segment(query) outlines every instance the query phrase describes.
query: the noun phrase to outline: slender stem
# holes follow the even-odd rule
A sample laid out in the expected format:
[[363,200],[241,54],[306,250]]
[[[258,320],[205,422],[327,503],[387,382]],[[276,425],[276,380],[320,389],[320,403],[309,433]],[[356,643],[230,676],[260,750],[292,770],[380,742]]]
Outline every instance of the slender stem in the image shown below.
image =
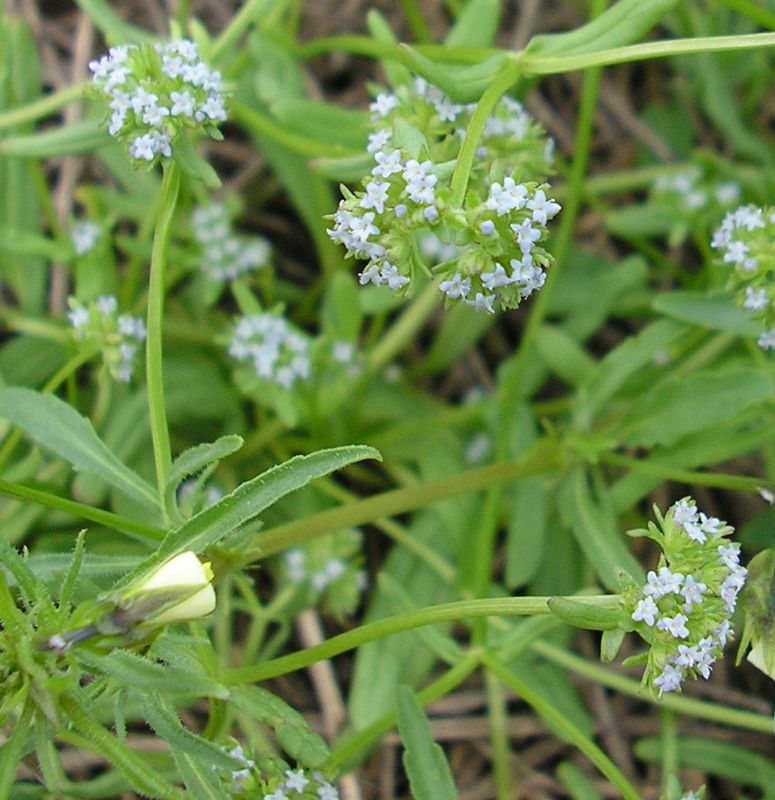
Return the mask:
[[762,487],[773,488],[773,484],[765,478],[750,477],[674,468],[667,464],[661,464],[647,459],[641,460],[616,453],[599,453],[598,457],[601,462],[657,477],[664,481],[676,481],[687,484],[743,491],[755,491]]
[[771,734],[773,727],[772,715],[759,714],[692,698],[682,694],[671,693],[658,700],[643,689],[640,682],[572,653],[546,641],[534,641],[530,646],[532,650],[554,663],[564,667],[583,677],[624,694],[667,708],[684,715],[754,731]]
[[173,218],[178,196],[180,177],[179,169],[174,161],[164,166],[157,223],[153,241],[149,283],[147,321],[146,373],[150,423],[156,471],[160,508],[166,524],[166,513],[164,501],[164,493],[171,465],[171,454],[164,393],[162,363],[162,326],[164,302],[164,280]]
[[60,511],[116,530],[123,531],[144,541],[160,542],[165,534],[163,530],[139,523],[119,515],[60,497],[56,495],[13,483],[0,479],[0,494]]
[[507,686],[517,694],[556,729],[560,731],[563,738],[570,742],[588,757],[591,761],[617,788],[625,800],[641,800],[641,796],[624,775],[596,744],[577,727],[561,710],[519,677],[513,673],[492,654],[484,652],[482,656],[482,663]]
[[752,34],[723,36],[697,37],[682,39],[667,39],[570,56],[526,56],[523,61],[524,73],[528,75],[545,75],[563,73],[591,68],[680,55],[764,48],[775,46],[775,33],[758,33]]
[[663,792],[666,797],[669,784],[669,776],[677,774],[678,762],[678,747],[677,728],[675,714],[672,710],[663,708],[661,712],[661,754],[662,786]]
[[81,82],[66,87],[60,90],[42,97],[35,101],[18,108],[13,109],[0,114],[0,130],[10,128],[40,119],[58,111],[69,104],[83,99],[83,92],[90,82]]
[[[336,636],[316,646],[260,664],[227,670],[222,678],[227,685],[261,681],[297,670],[356,648],[366,643],[400,632],[438,623],[493,616],[530,616],[550,613],[547,603],[548,597],[513,597],[458,601],[405,612],[370,623]],[[616,608],[621,601],[619,595],[599,595],[595,596],[584,596],[584,602],[603,607]]]
[[378,371],[392,360],[414,338],[418,331],[437,307],[439,298],[438,281],[433,281],[424,287],[422,291],[413,301],[409,307],[393,325],[369,354],[368,371],[372,374]]
[[490,670],[486,670],[484,675],[486,692],[490,738],[493,751],[492,760],[494,768],[495,794],[497,800],[510,800],[513,796],[513,788],[511,778],[510,753],[505,702],[501,683],[498,679]]
[[452,476],[386,492],[363,500],[317,513],[258,533],[254,539],[254,546],[243,555],[244,564],[257,558],[264,558],[329,531],[361,525],[375,520],[423,507],[437,500],[489,487],[503,482],[556,470],[562,464],[561,455],[554,444],[545,441],[523,458],[503,461],[469,470]]
[[215,63],[223,53],[233,48],[237,41],[248,29],[253,21],[263,15],[271,4],[270,0],[248,0],[231,20],[215,41],[210,51],[209,56],[210,61]]
[[432,36],[429,28],[417,0],[401,0],[407,23],[415,39],[419,42],[432,42]]
[[483,93],[467,127],[465,137],[460,150],[450,185],[451,191],[450,203],[454,207],[462,206],[477,148],[488,119],[501,97],[517,80],[521,73],[521,58],[513,55],[503,69]]
[[[396,724],[396,713],[390,713],[348,738],[333,750],[326,763],[327,768],[336,769],[353,760],[362,751],[369,747]],[[478,653],[471,653],[457,663],[442,676],[417,694],[418,701],[425,706],[448,694],[463,682],[479,665],[480,661]]]

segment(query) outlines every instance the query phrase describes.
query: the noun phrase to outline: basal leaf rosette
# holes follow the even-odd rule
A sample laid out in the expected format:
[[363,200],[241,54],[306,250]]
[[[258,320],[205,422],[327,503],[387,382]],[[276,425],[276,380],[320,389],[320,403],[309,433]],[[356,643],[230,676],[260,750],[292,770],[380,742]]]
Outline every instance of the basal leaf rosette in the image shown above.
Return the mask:
[[700,677],[709,679],[714,662],[721,656],[724,645],[734,636],[731,621],[739,593],[745,582],[747,570],[739,564],[739,544],[729,541],[734,529],[719,519],[700,512],[691,498],[685,498],[671,506],[663,518],[656,509],[658,525],[650,523],[647,530],[633,531],[629,534],[647,536],[657,542],[663,550],[656,570],[648,572],[646,585],[629,587],[624,593],[625,606],[634,629],[650,647],[645,653],[624,663],[647,663],[642,681],[659,695],[679,690],[684,679]]
[[394,93],[380,93],[371,105],[372,132],[367,146],[376,163],[355,193],[342,186],[343,197],[328,235],[345,246],[348,256],[368,262],[360,274],[360,282],[409,293],[420,275],[436,276],[447,303],[462,302],[489,313],[501,308],[513,308],[542,285],[553,257],[541,246],[548,233],[547,224],[560,210],[544,180],[552,160],[552,148],[539,125],[533,121],[518,101],[504,96],[485,125],[462,205],[454,204],[451,182],[459,149],[476,105],[455,104],[437,88],[418,78],[410,87],[401,87]]
[[199,56],[197,45],[190,40],[180,39],[161,44],[121,45],[111,48],[108,54],[88,64],[93,76],[94,93],[106,102],[110,111],[107,132],[127,146],[129,155],[136,163],[150,165],[172,156],[175,143],[186,129],[200,128],[213,138],[221,138],[217,125],[226,119],[222,77],[218,71],[211,70]]

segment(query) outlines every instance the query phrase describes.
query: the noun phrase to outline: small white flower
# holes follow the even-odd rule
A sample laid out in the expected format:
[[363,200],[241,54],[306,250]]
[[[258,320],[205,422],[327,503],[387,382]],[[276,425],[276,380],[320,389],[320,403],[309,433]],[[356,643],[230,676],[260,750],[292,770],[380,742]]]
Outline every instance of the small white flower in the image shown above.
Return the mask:
[[653,684],[659,691],[659,697],[666,693],[678,690],[681,686],[682,674],[680,668],[674,665],[667,665],[659,676],[653,680]]
[[769,304],[769,298],[767,290],[763,288],[746,287],[743,308],[751,312],[757,312],[765,310]]
[[532,220],[524,220],[522,223],[509,225],[514,233],[516,242],[518,243],[523,254],[528,254],[532,251],[534,244],[541,238],[541,231],[532,227]]
[[647,596],[638,602],[636,608],[630,617],[635,621],[643,621],[649,626],[654,626],[656,621],[656,617],[659,612],[659,610],[651,596]]
[[70,234],[75,254],[78,256],[84,255],[92,250],[96,244],[100,233],[100,227],[97,223],[90,220],[82,220],[77,222],[72,226]]
[[439,289],[451,299],[461,299],[466,297],[470,291],[471,287],[471,279],[462,277],[461,273],[456,273],[453,277],[440,283]]
[[374,208],[376,212],[380,214],[384,212],[384,205],[388,198],[388,192],[391,184],[385,182],[372,179],[366,187],[366,193],[360,202],[360,206],[365,209]]
[[375,153],[382,150],[388,143],[392,136],[392,131],[388,129],[381,129],[370,134],[368,140],[367,151],[370,153]]
[[308,778],[304,774],[304,769],[298,769],[296,771],[288,770],[284,773],[286,777],[285,786],[288,789],[292,789],[299,793],[303,792],[305,788],[310,782]]
[[111,295],[104,295],[97,298],[96,303],[96,307],[103,317],[111,317],[117,310],[118,305],[116,297]]
[[694,576],[688,575],[685,579],[681,591],[681,593],[686,600],[683,607],[686,612],[690,612],[693,606],[702,604],[703,600],[703,596],[707,589],[707,585],[701,582],[695,580]]
[[496,294],[484,294],[477,291],[473,299],[467,299],[464,301],[478,311],[484,311],[491,314],[495,314],[494,303],[497,298]]
[[538,189],[530,200],[527,201],[526,207],[532,211],[532,217],[533,221],[546,226],[548,220],[553,218],[561,210],[561,206],[556,201],[547,199],[545,193],[542,189]]
[[667,616],[660,618],[657,622],[656,627],[660,630],[668,632],[675,638],[684,639],[689,637],[689,631],[685,623],[688,621],[688,617],[680,613],[672,617]]
[[77,307],[69,311],[67,315],[70,322],[76,331],[88,325],[90,317],[87,309],[83,307]]
[[377,166],[372,169],[372,175],[386,178],[395,173],[402,172],[401,154],[400,150],[396,149],[387,154],[381,151],[375,153],[375,159]]
[[377,118],[384,118],[389,112],[397,107],[398,103],[398,99],[395,95],[382,93],[377,96],[374,101],[371,102],[369,108]]
[[317,793],[319,800],[339,800],[339,794],[336,788],[328,782],[324,782],[317,788]]
[[775,349],[775,328],[772,328],[761,333],[757,341],[759,347],[766,350]]

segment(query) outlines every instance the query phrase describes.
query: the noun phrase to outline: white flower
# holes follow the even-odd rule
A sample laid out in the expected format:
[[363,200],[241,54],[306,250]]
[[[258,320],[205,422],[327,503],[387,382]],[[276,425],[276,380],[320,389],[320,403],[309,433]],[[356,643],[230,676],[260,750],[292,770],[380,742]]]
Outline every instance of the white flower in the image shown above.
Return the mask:
[[451,299],[458,299],[465,298],[470,291],[471,285],[471,279],[462,277],[461,273],[456,273],[453,278],[440,282],[439,289]]
[[639,601],[637,607],[630,617],[635,621],[643,621],[649,626],[654,626],[659,610],[651,596],[647,596]]
[[304,789],[309,783],[309,779],[304,774],[304,769],[298,769],[296,770],[287,770],[285,773],[286,779],[285,784],[285,788],[294,790],[298,793],[302,793]]
[[775,349],[775,328],[772,328],[761,333],[757,341],[759,347],[766,350],[771,349]]
[[707,585],[701,582],[695,580],[693,576],[689,575],[685,577],[681,593],[685,597],[684,610],[690,612],[693,606],[702,604],[703,600],[703,595],[707,589]]
[[743,308],[751,312],[758,312],[764,310],[769,305],[769,298],[767,290],[763,288],[758,289],[753,287],[746,287]]
[[94,247],[98,239],[100,232],[100,227],[97,223],[90,220],[82,220],[77,222],[72,226],[70,234],[74,251],[77,256],[81,256],[91,251]]
[[532,211],[532,217],[533,221],[543,225],[547,224],[548,219],[552,219],[562,208],[556,201],[547,199],[545,193],[542,189],[538,189],[533,197],[526,202],[526,207]]
[[496,294],[485,294],[477,292],[474,298],[465,300],[466,304],[471,306],[478,311],[486,311],[487,313],[494,314],[494,303],[497,298]]
[[653,684],[659,691],[660,698],[664,693],[675,691],[679,689],[681,685],[682,675],[680,668],[674,665],[667,665],[659,676],[653,680]]
[[160,600],[160,606],[155,609],[151,607],[143,614],[142,622],[154,624],[162,624],[199,618],[212,612],[216,604],[215,593],[211,584],[213,576],[209,563],[202,563],[193,551],[186,551],[174,557],[140,580],[123,595],[121,605],[125,608],[137,607],[141,604],[151,604],[155,596]]
[[319,800],[339,800],[339,794],[336,788],[328,782],[324,782],[317,788],[317,793]]
[[513,232],[523,254],[529,254],[535,243],[541,238],[541,231],[532,227],[532,220],[524,220],[522,223],[509,225]]
[[377,96],[374,101],[371,102],[369,108],[377,118],[383,118],[392,110],[398,106],[398,99],[395,95],[382,93]]
[[481,280],[483,285],[486,289],[493,290],[513,283],[516,279],[507,275],[505,270],[500,263],[495,263],[495,269],[491,272],[486,272],[481,274]]
[[684,528],[687,523],[694,523],[697,519],[698,513],[696,507],[685,498],[672,505],[673,516],[675,524],[679,527]]
[[116,312],[118,305],[116,297],[111,295],[104,295],[97,298],[96,303],[97,308],[104,318],[112,315]]
[[375,159],[377,166],[372,169],[372,175],[386,178],[395,173],[402,172],[401,153],[399,149],[395,149],[387,154],[381,151],[375,153]]
[[689,637],[689,631],[686,625],[688,618],[683,614],[678,613],[673,617],[668,616],[660,618],[657,622],[656,626],[659,630],[666,631],[676,638],[684,639]]
[[68,312],[67,316],[71,324],[77,331],[82,328],[88,325],[90,317],[87,309],[79,306]]
[[383,213],[385,203],[388,198],[389,183],[372,179],[366,187],[366,193],[360,202],[360,206],[365,209],[374,208],[377,213]]
[[528,192],[527,187],[522,184],[517,184],[512,177],[506,177],[502,185],[497,182],[493,182],[490,188],[490,193],[485,205],[489,209],[495,211],[499,217],[513,210],[518,210],[524,208],[527,202],[528,196]]
[[392,136],[392,131],[388,129],[381,129],[370,134],[368,140],[367,151],[370,153],[375,153],[382,150],[386,145]]

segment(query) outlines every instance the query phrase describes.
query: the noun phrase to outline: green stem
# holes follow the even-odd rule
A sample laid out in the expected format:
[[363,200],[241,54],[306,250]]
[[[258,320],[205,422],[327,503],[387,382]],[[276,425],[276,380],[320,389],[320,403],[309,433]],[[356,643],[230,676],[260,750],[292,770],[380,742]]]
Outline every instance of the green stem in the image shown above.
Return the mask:
[[0,494],[60,511],[82,519],[88,520],[103,526],[130,534],[145,542],[160,542],[164,536],[163,530],[139,523],[119,515],[60,497],[56,495],[13,483],[0,479]]
[[432,42],[432,36],[421,10],[416,0],[401,0],[401,4],[403,8],[409,28],[416,41],[421,42]]
[[[333,770],[352,762],[358,754],[372,745],[396,724],[396,715],[392,712],[347,738],[333,750],[325,765]],[[448,694],[456,688],[479,666],[480,660],[478,653],[471,653],[454,665],[442,676],[417,694],[418,701],[425,706]]]
[[492,653],[482,653],[482,664],[518,695],[542,717],[561,733],[562,738],[571,743],[584,754],[619,791],[625,800],[641,800],[641,796],[624,775],[596,744],[577,727],[562,711],[520,678],[508,670]]
[[775,30],[775,13],[766,9],[759,3],[752,2],[751,0],[719,0],[722,4],[748,18],[771,30]]
[[239,39],[248,29],[254,21],[266,13],[273,4],[272,0],[247,0],[221,33],[215,41],[208,55],[210,62],[215,63],[223,53],[233,49]]
[[372,350],[369,356],[368,367],[368,373],[373,374],[389,363],[397,354],[401,352],[414,337],[422,326],[437,307],[439,299],[438,282],[433,281],[424,287],[420,294],[415,297],[411,304]]
[[696,37],[684,39],[667,39],[570,56],[526,56],[522,62],[525,75],[544,75],[555,74],[658,58],[692,54],[756,49],[775,46],[775,33],[758,33],[755,34],[703,37]]
[[517,81],[521,74],[521,57],[512,56],[498,75],[483,93],[467,127],[465,137],[461,146],[454,172],[450,182],[451,193],[450,204],[456,208],[462,206],[477,148],[488,119],[502,96]]
[[585,658],[576,655],[546,641],[538,640],[530,645],[531,649],[548,660],[594,682],[643,701],[667,708],[681,714],[726,725],[763,733],[772,734],[773,720],[771,715],[765,715],[695,699],[682,694],[669,693],[658,700],[645,691],[640,682],[606,668]]
[[669,784],[669,776],[677,774],[678,766],[678,743],[675,713],[669,709],[663,708],[661,712],[661,753],[662,787],[664,796],[666,797]]
[[675,481],[691,485],[704,486],[723,489],[755,492],[761,487],[773,489],[775,486],[765,478],[759,478],[673,468],[666,464],[657,463],[653,461],[634,458],[615,453],[600,453],[596,455],[601,462],[614,466],[620,466],[632,471],[654,476],[664,481]]
[[150,423],[159,498],[159,505],[166,525],[164,494],[171,465],[171,455],[164,394],[162,362],[163,347],[162,342],[162,323],[163,319],[165,275],[173,218],[178,196],[180,180],[179,168],[174,161],[164,166],[160,197],[159,210],[152,249],[148,296],[146,362],[146,373]]
[[0,130],[14,127],[40,119],[58,111],[69,104],[83,99],[83,94],[86,87],[90,85],[90,81],[71,85],[53,93],[46,95],[35,101],[18,108],[13,109],[0,114]]
[[491,758],[494,769],[495,793],[496,800],[510,800],[513,796],[513,788],[511,779],[510,750],[507,728],[507,717],[504,697],[500,681],[490,670],[486,670],[484,675],[486,692],[490,737],[493,753]]
[[[328,659],[372,641],[400,632],[438,623],[493,616],[530,616],[550,613],[547,603],[548,597],[513,597],[458,601],[410,611],[379,620],[335,636],[319,645],[257,665],[231,669],[224,672],[223,681],[228,685],[261,681],[307,667],[316,662]],[[621,601],[618,595],[584,596],[584,602],[605,607],[616,608]]]
[[544,441],[523,458],[503,461],[469,470],[450,477],[429,481],[387,492],[356,502],[317,513],[258,533],[253,547],[244,554],[243,561],[247,563],[256,558],[263,558],[330,531],[348,527],[356,527],[378,519],[424,507],[435,501],[452,496],[482,489],[505,482],[556,470],[562,465],[561,455],[555,444]]
[[13,800],[12,792],[18,765],[28,738],[29,731],[33,716],[33,704],[27,701],[13,731],[3,744],[2,751],[0,751],[0,800]]

